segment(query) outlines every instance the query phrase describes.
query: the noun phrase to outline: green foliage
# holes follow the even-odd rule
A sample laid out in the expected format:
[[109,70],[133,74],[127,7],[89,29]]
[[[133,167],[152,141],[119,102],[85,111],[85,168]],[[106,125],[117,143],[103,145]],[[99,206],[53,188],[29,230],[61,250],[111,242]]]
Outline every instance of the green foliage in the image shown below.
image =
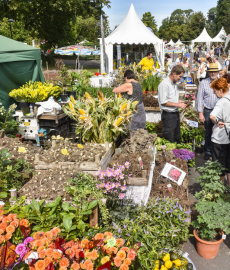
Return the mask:
[[230,4],[229,0],[218,0],[216,10],[216,14],[215,21],[217,28],[217,32],[220,31],[220,30],[223,26],[226,32],[226,33],[230,33],[230,27],[229,23],[230,19]]
[[108,98],[113,97],[114,97],[115,94],[111,91],[114,90],[110,87],[94,87],[90,86],[86,88],[86,92],[88,92],[92,97],[96,98],[98,96],[97,94],[99,90],[103,95],[103,96]]
[[147,12],[143,14],[142,21],[146,26],[151,28],[156,36],[157,35],[158,35],[157,25],[155,19],[154,15],[153,17],[151,13],[152,12]]
[[6,149],[2,149],[4,150],[0,150],[0,180],[1,178],[0,185],[0,198],[6,198],[8,195],[8,190],[11,189],[15,188],[18,190],[24,185],[25,181],[25,176],[33,172],[33,170],[29,163],[25,161],[26,160],[20,158],[18,159],[12,159],[12,154]]
[[146,79],[145,78],[143,82],[142,83],[142,90],[144,91],[148,90],[149,91],[157,91],[158,89],[158,87],[161,81],[161,79],[157,74],[155,75],[148,75]]
[[191,127],[184,122],[181,122],[180,130],[181,132],[181,142],[186,143],[193,143],[194,139],[196,136],[200,136],[204,137],[205,132],[204,131],[202,128],[195,128]]
[[139,261],[143,269],[152,269],[153,263],[157,258],[157,255],[159,251],[167,247],[169,249],[175,250],[181,243],[185,241],[189,235],[188,226],[189,228],[189,220],[184,209],[180,206],[178,201],[174,199],[168,198],[158,199],[152,198],[147,204],[146,206],[137,207],[139,213],[132,219],[126,219],[115,225],[114,234],[127,240],[131,245],[131,246],[138,242],[142,244],[137,253]]
[[226,196],[227,187],[225,187],[223,181],[220,181],[220,177],[224,168],[222,166],[218,161],[213,162],[209,161],[207,161],[204,167],[198,167],[197,170],[202,174],[196,179],[200,181],[200,184],[202,188],[202,192],[197,192],[195,196],[199,199],[204,201],[208,200],[209,201],[214,201],[219,198],[226,199],[227,195]]
[[148,132],[149,133],[154,134],[152,133],[156,133],[156,128],[157,124],[154,124],[150,122],[146,122],[146,128]]
[[217,26],[215,21],[216,19],[216,14],[217,10],[216,7],[212,7],[214,8],[209,9],[207,16],[206,27],[207,31],[211,37],[215,37],[218,33],[217,32]]
[[[20,121],[16,121],[13,116],[13,112],[14,112],[17,106],[16,104],[12,104],[7,111],[4,107],[5,106],[0,107],[0,130],[3,129],[5,130],[5,134],[9,136],[15,137],[18,132],[18,128],[19,128]],[[1,102],[0,104],[1,106]]]
[[220,181],[220,177],[223,169],[222,165],[217,161],[214,162],[208,161],[204,167],[199,167],[198,170],[201,174],[198,178],[201,184],[202,190],[195,195],[199,200],[196,205],[196,209],[199,214],[196,220],[192,222],[193,227],[199,230],[200,237],[205,240],[210,240],[214,239],[216,234],[221,230],[227,234],[230,234],[230,217],[226,214],[230,206],[228,196],[226,193],[227,189],[222,181]]

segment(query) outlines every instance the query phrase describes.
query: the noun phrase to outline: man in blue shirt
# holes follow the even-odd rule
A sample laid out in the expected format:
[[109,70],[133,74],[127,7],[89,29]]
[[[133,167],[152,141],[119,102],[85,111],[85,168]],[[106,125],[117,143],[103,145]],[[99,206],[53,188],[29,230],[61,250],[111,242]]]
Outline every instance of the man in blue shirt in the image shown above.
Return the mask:
[[189,62],[190,55],[191,54],[187,51],[186,50],[185,57],[187,57],[187,58]]

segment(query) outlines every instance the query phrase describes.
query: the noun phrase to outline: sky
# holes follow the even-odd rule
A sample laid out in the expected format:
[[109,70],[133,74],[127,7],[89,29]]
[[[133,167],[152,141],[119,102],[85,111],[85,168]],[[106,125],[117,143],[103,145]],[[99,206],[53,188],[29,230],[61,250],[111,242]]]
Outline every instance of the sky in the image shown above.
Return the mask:
[[111,4],[111,9],[103,8],[108,17],[110,25],[110,29],[113,30],[115,26],[120,24],[127,14],[132,2],[134,5],[134,7],[140,19],[141,19],[143,14],[150,11],[153,16],[154,16],[157,23],[158,29],[161,24],[162,20],[167,17],[169,17],[174,10],[179,9],[185,10],[186,9],[191,9],[195,11],[202,11],[204,14],[206,16],[209,9],[217,6],[217,0],[110,0]]

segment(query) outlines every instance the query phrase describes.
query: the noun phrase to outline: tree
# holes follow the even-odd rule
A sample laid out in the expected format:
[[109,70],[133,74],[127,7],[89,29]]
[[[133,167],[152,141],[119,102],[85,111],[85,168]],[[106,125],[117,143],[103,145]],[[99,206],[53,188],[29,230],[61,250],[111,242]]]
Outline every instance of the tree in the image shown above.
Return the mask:
[[218,33],[217,32],[217,26],[215,21],[216,19],[216,15],[217,9],[218,8],[214,7],[210,9],[209,10],[207,14],[206,27],[207,31],[211,37],[215,37]]
[[216,9],[216,13],[215,22],[217,27],[216,32],[218,33],[222,27],[223,26],[226,32],[229,33],[230,33],[230,23],[229,25],[230,17],[230,1],[228,0],[218,0]]
[[156,35],[158,35],[157,25],[155,19],[154,15],[153,17],[151,13],[152,12],[147,12],[143,14],[142,21],[146,26],[151,28],[155,34]]
[[195,39],[196,37],[200,35],[205,26],[206,19],[205,18],[204,14],[201,12],[196,12],[192,14],[191,14],[188,20],[188,22],[186,26],[186,32],[184,32],[184,39],[188,41]]

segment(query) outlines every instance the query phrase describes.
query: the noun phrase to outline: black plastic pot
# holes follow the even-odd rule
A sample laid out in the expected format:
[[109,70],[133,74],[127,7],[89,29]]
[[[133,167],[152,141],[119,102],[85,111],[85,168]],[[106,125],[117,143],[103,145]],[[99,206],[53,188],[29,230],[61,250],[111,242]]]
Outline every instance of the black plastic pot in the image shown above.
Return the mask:
[[69,98],[71,95],[74,99],[76,96],[76,91],[69,91],[68,94],[69,92]]
[[199,154],[203,153],[204,149],[203,146],[199,147],[195,146],[195,152]]
[[60,95],[61,101],[66,102],[68,97],[68,94],[62,94]]
[[22,111],[23,115],[29,114],[30,110],[29,109],[29,103],[24,101],[20,101],[22,102],[18,102],[18,106],[21,111]]

